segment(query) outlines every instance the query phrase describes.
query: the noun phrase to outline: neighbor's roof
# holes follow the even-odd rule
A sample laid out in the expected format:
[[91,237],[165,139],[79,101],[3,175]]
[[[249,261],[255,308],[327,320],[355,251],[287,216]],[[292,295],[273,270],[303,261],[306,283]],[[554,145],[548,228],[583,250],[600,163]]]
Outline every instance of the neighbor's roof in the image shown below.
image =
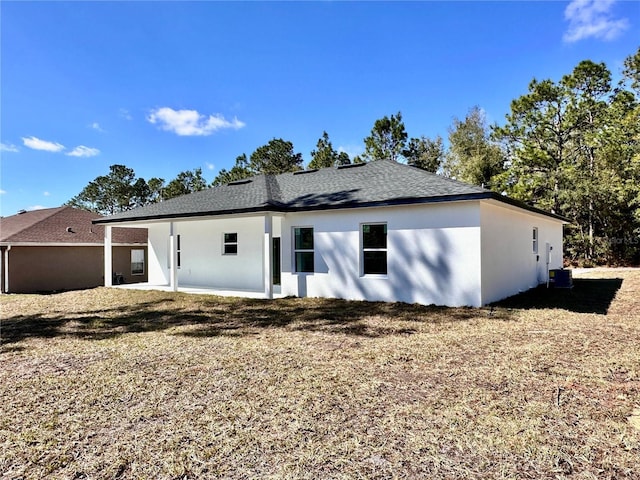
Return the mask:
[[272,175],[262,175],[193,193],[96,220],[93,223],[111,223],[232,214],[267,211],[286,212],[364,207],[468,200],[493,199],[565,221],[562,217],[534,208],[486,189],[461,182],[392,161],[382,160],[366,163]]
[[[94,244],[99,245],[104,243],[104,227],[99,225],[93,225],[92,220],[96,219],[97,214],[66,206],[61,207],[22,212],[12,216],[0,218],[0,243],[7,244],[25,243],[68,244]],[[133,229],[117,228],[112,231],[112,243],[130,244],[147,242],[147,230],[139,228]]]

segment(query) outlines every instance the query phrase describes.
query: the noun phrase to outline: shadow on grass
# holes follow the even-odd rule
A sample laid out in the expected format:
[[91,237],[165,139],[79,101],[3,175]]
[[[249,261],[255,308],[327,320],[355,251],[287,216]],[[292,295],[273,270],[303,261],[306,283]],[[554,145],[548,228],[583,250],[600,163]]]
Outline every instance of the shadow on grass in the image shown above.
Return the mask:
[[[273,328],[284,328],[295,330],[318,331],[374,338],[389,335],[411,335],[417,331],[407,322],[436,323],[466,321],[483,314],[482,310],[467,308],[452,308],[395,303],[351,301],[332,299],[310,299],[288,298],[268,301],[252,299],[188,296],[194,302],[187,302],[188,308],[183,308],[169,295],[157,302],[137,303],[108,310],[103,309],[79,313],[54,312],[50,314],[18,315],[8,318],[2,322],[1,339],[4,351],[8,351],[7,346],[29,338],[50,338],[62,336],[97,340],[111,338],[127,333],[160,331],[183,326],[192,327],[175,333],[195,337],[212,336],[240,336],[255,335],[260,329]],[[384,320],[379,322],[366,322],[367,317],[375,316]],[[502,315],[509,316],[505,310]]]
[[574,287],[570,289],[559,289],[551,288],[547,289],[545,285],[491,304],[496,307],[520,309],[562,309],[577,313],[592,313],[606,315],[608,310],[623,282],[621,278],[613,279],[573,279]]

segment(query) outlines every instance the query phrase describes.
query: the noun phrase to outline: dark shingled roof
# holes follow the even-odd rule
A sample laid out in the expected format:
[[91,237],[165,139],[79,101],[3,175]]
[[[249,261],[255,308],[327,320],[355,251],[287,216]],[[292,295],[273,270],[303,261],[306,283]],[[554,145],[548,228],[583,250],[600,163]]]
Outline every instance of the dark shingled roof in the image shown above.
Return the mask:
[[[103,245],[104,241],[104,227],[99,225],[93,225],[92,221],[97,218],[97,214],[66,206],[46,209],[24,212],[12,216],[0,218],[0,243],[6,244],[25,243],[87,244]],[[112,233],[112,240],[114,244],[123,243],[147,244],[147,229],[141,228],[115,228]]]
[[265,211],[284,212],[333,209],[480,199],[494,199],[563,220],[562,218],[534,208],[480,187],[467,184],[396,162],[383,160],[366,163],[274,175],[262,175],[186,195],[100,219],[93,223],[114,223],[132,221],[206,216]]

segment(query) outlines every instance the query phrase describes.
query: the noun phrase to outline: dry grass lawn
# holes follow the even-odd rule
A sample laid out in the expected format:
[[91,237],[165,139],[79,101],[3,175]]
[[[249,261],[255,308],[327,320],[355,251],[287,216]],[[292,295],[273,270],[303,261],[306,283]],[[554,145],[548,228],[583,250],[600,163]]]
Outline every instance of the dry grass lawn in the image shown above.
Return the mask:
[[458,309],[314,299],[252,300],[101,288],[46,296],[14,295],[0,297],[2,347],[0,377],[0,476],[7,479],[84,478],[370,479],[415,478],[462,479],[605,479],[640,478],[640,271],[607,271],[576,282],[573,291],[537,290],[486,309]]

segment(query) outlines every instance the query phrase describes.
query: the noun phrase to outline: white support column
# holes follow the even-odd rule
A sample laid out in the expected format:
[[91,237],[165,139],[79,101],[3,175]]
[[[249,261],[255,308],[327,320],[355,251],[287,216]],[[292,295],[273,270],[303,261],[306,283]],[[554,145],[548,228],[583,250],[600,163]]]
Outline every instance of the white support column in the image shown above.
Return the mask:
[[176,230],[174,222],[170,222],[169,253],[169,261],[170,287],[172,291],[177,291],[178,289],[177,247],[176,234]]
[[8,293],[10,292],[9,287],[9,252],[11,249],[11,245],[8,245],[5,250],[4,253],[3,263],[4,281],[4,287],[3,292]]
[[264,218],[264,246],[263,261],[264,283],[265,297],[269,299],[273,299],[273,270],[272,272],[273,254],[272,240],[273,234],[273,223],[271,214],[267,213]]
[[112,227],[109,225],[105,225],[104,232],[104,287],[111,287],[113,282],[112,261]]

